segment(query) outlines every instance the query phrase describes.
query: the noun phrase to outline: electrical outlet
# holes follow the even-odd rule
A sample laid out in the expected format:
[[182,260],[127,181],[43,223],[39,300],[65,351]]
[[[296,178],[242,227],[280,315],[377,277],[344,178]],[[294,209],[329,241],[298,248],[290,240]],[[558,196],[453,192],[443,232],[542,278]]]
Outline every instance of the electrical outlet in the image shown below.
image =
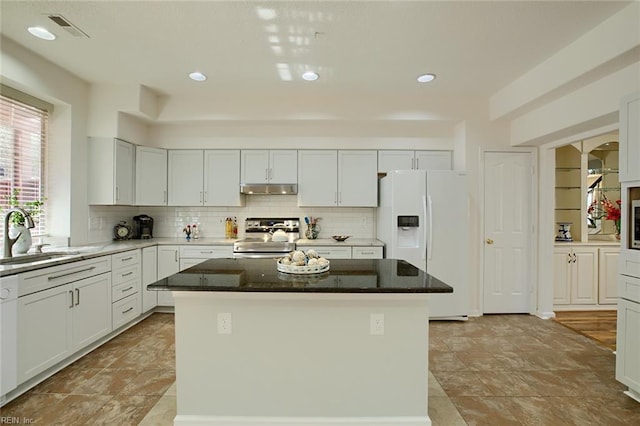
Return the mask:
[[217,322],[218,334],[232,334],[232,320],[231,313],[218,313]]
[[370,335],[384,335],[384,314],[370,314]]

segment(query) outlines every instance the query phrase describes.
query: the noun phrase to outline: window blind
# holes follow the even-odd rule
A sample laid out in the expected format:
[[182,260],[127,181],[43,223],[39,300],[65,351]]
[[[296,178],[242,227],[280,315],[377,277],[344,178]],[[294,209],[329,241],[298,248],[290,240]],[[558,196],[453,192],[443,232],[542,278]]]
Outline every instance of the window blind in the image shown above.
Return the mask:
[[[26,203],[45,200],[44,187],[44,159],[48,119],[48,112],[44,110],[10,98],[3,95],[0,98],[0,202],[3,212],[9,207],[9,199],[12,195],[16,196],[20,207],[25,208]],[[46,216],[43,212],[32,217],[37,227],[31,230],[33,236],[44,235],[46,231]],[[0,235],[4,228],[0,225]]]

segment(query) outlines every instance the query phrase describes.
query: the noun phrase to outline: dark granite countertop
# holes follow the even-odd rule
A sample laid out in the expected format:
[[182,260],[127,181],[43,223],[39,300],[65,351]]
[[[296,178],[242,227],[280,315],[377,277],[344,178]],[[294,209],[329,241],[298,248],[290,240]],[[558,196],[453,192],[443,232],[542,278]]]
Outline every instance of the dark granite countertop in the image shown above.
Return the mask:
[[452,293],[453,289],[448,285],[404,261],[392,259],[336,259],[330,261],[330,270],[321,274],[303,275],[278,272],[275,259],[211,259],[148,286],[148,290],[194,291],[273,292],[357,293]]

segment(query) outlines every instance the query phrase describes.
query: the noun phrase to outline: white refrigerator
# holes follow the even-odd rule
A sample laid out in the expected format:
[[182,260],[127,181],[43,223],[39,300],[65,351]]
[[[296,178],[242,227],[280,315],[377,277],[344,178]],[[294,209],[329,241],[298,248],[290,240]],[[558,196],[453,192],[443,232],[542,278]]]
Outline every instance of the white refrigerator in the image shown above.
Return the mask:
[[377,218],[377,238],[385,243],[385,257],[405,260],[452,287],[455,292],[446,294],[431,294],[429,316],[433,319],[459,319],[466,320],[469,312],[469,218],[467,177],[464,172],[444,170],[396,170],[388,172],[380,181],[379,192],[380,197]]

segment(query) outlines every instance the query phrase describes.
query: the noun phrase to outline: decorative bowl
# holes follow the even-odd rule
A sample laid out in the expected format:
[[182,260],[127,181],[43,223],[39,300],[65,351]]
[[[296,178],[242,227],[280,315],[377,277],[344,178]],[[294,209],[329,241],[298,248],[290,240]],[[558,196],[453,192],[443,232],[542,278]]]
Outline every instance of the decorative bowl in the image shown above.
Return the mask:
[[333,235],[332,238],[337,241],[340,242],[342,242],[349,238],[351,236],[345,235]]

